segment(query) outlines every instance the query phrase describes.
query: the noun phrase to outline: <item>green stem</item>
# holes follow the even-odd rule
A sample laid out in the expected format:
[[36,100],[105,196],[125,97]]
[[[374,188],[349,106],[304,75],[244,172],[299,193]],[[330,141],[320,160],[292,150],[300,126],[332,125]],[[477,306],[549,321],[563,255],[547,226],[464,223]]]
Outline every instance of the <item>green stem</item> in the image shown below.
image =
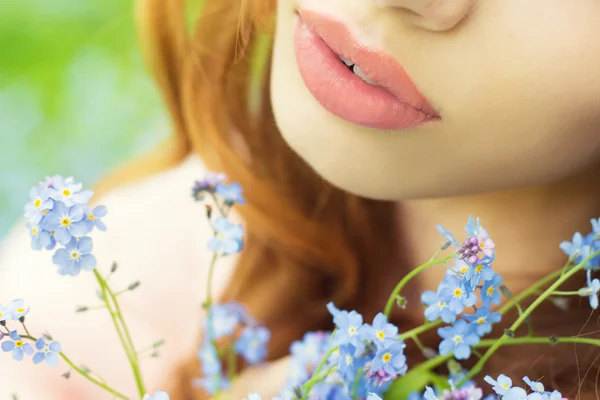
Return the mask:
[[579,292],[577,291],[556,291],[551,294],[551,295],[556,296],[579,296]]
[[[565,272],[541,295],[525,310],[511,326],[508,330],[515,332],[519,327],[533,311],[565,282],[569,278],[579,271],[584,268],[585,264],[594,257],[600,254],[600,250],[591,254],[576,266]],[[481,371],[487,361],[495,352],[495,351],[512,338],[505,334],[496,341],[461,381],[458,386],[462,385],[469,379]],[[524,292],[534,291],[535,289],[530,288]]]
[[421,272],[426,269],[430,267],[435,265],[444,263],[449,260],[455,257],[454,253],[443,258],[435,260],[432,260],[414,269],[407,274],[397,285],[390,296],[385,306],[384,313],[388,319],[392,309],[395,300],[402,290],[406,284]]
[[364,371],[362,367],[361,366],[357,372],[355,379],[353,383],[352,392],[352,397],[353,399],[357,399],[357,395],[358,387],[360,381],[360,377],[361,377]]
[[[332,347],[325,355],[315,370],[313,374],[313,376],[314,376],[318,375],[321,370],[324,366],[329,358],[335,351],[339,350],[339,346],[335,346],[337,347]],[[333,338],[333,333],[332,336]]]
[[320,381],[325,378],[332,372],[338,368],[335,365],[331,367],[326,371],[320,374],[315,374],[306,382],[302,385],[301,390],[305,392],[304,393],[302,397],[302,400],[306,400],[311,389]]
[[[112,320],[131,367],[137,387],[140,398],[142,398],[146,393],[139,365],[138,357],[130,334],[121,312],[119,304],[114,294],[104,279],[95,268],[94,273],[103,293],[103,299],[109,311]],[[111,305],[111,299],[114,306],[114,311]]]
[[235,346],[232,345],[228,353],[228,376],[230,381],[234,381],[233,380],[236,375],[237,371],[237,359],[235,350]]
[[125,395],[112,388],[106,384],[93,377],[88,373],[76,365],[62,352],[58,353],[64,361],[74,370],[86,379],[91,382],[110,393],[116,398],[127,400],[130,398]]
[[214,268],[219,255],[218,253],[214,253],[211,260],[209,268],[208,278],[207,281],[207,290],[206,288],[207,295],[205,303],[205,307],[207,311],[208,310],[212,304],[212,283]]
[[[594,339],[578,337],[562,337],[558,338],[536,337],[526,337],[522,338],[511,338],[505,345],[539,344],[548,344],[552,345],[559,344],[586,344],[600,347],[600,339]],[[488,339],[486,340],[481,340],[479,344],[475,347],[490,347],[499,339]]]

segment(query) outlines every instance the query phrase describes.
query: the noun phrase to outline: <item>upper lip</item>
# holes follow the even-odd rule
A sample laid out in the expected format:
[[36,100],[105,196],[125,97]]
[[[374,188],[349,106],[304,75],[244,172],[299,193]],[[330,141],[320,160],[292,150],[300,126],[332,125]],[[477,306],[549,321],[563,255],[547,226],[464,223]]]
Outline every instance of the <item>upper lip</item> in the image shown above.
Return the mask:
[[408,74],[399,62],[395,60],[393,56],[379,49],[362,44],[355,36],[347,25],[337,19],[306,9],[298,9],[298,13],[310,30],[320,37],[335,53],[359,66],[361,70],[380,86],[384,88],[400,99],[404,103],[433,117],[439,117],[438,113],[428,101],[420,92]]

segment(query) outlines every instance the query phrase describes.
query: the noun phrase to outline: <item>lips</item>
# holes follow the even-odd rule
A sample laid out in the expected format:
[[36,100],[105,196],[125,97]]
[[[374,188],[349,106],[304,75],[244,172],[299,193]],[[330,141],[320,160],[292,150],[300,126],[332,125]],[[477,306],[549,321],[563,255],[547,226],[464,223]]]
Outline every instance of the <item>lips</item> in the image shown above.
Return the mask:
[[[299,71],[308,90],[323,107],[334,115],[358,125],[378,129],[409,129],[439,119],[439,115],[417,88],[415,84],[400,64],[390,55],[379,50],[365,46],[355,39],[347,26],[340,22],[312,11],[300,10],[295,33],[295,52]],[[361,72],[355,74],[352,69]]]

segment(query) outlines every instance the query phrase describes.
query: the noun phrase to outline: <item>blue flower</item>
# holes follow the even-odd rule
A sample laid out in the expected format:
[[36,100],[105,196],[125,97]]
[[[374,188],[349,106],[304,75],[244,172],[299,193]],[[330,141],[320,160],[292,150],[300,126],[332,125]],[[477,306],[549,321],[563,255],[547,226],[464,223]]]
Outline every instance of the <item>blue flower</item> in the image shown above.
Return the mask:
[[373,360],[370,368],[371,372],[377,373],[381,370],[386,374],[393,377],[406,374],[407,369],[406,358],[404,354],[404,349],[405,345],[402,343],[394,343],[385,347],[381,347],[377,352]]
[[8,307],[4,307],[1,303],[0,305],[0,322],[3,321],[12,320],[12,314]]
[[98,206],[91,210],[87,206],[84,212],[84,219],[83,219],[87,226],[88,232],[91,232],[93,229],[95,227],[101,231],[106,231],[107,227],[101,219],[107,215],[107,208],[104,206]]
[[435,393],[431,387],[427,386],[426,385],[426,390],[423,396],[424,399],[427,400],[437,400],[437,397]]
[[446,301],[450,310],[457,314],[461,313],[465,307],[472,307],[477,301],[477,296],[466,287],[462,281],[455,276],[451,275],[446,275],[444,280],[440,286],[438,293],[440,299]]
[[52,211],[47,217],[46,230],[53,231],[56,241],[62,245],[66,245],[71,241],[72,237],[78,238],[84,236],[88,233],[88,228],[85,222],[83,221],[84,211],[83,207],[79,206],[68,207],[57,201]]
[[491,332],[492,328],[491,324],[500,322],[501,318],[501,314],[498,312],[491,312],[490,306],[484,306],[476,310],[475,314],[467,314],[463,316],[467,321],[471,322],[474,327],[476,332],[480,337],[485,335]]
[[39,338],[35,343],[35,346],[38,351],[33,358],[33,363],[38,364],[45,360],[48,365],[52,366],[56,366],[59,361],[59,353],[62,351],[60,342],[54,341],[47,345],[43,338]]
[[245,200],[242,195],[242,189],[239,183],[235,182],[229,185],[221,183],[216,186],[216,194],[220,196],[226,203],[231,205],[236,203],[239,204],[245,204]]
[[7,339],[2,342],[2,350],[5,352],[12,352],[12,359],[19,361],[23,360],[24,355],[30,355],[33,353],[33,349],[31,345],[23,341],[16,331],[10,331],[10,337],[12,340]]
[[444,236],[448,244],[448,245],[452,245],[458,248],[458,244],[455,238],[452,233],[448,232],[440,223],[436,228],[440,234]]
[[193,189],[194,192],[199,192],[204,190],[213,189],[218,185],[224,182],[227,178],[224,173],[217,172],[207,171],[204,176],[202,180],[199,180],[195,182]]
[[241,225],[231,223],[226,217],[219,217],[215,219],[213,226],[216,233],[214,237],[210,239],[207,245],[210,250],[216,253],[222,252],[224,254],[228,255],[238,253],[243,247],[243,243],[242,239],[244,231]]
[[425,310],[425,318],[429,321],[434,321],[441,317],[442,321],[447,323],[451,323],[456,320],[457,314],[449,309],[448,304],[445,299],[440,298],[439,294],[435,292],[431,291],[424,291],[421,297],[421,301],[428,306]]
[[578,232],[573,235],[572,242],[564,241],[560,243],[559,248],[565,252],[573,262],[577,264],[582,260],[581,256],[584,245],[586,245],[585,240],[582,234]]
[[596,278],[596,279],[591,280],[590,274],[588,274],[587,279],[587,287],[581,290],[584,294],[589,296],[589,302],[592,309],[597,309],[599,304],[598,293],[600,290],[600,280]]
[[465,260],[458,257],[456,257],[454,261],[454,265],[449,267],[447,270],[447,274],[456,276],[457,278],[461,279],[464,277],[468,270],[470,266]]
[[348,344],[339,347],[339,353],[338,362],[339,370],[342,375],[345,379],[349,378],[352,379],[356,374],[359,368],[361,367],[359,358],[355,357],[356,350],[353,346]]
[[83,237],[80,239],[73,238],[65,247],[57,250],[52,259],[53,263],[59,266],[58,271],[59,275],[64,275],[77,276],[83,268],[84,271],[90,271],[94,269],[96,265],[96,259],[91,253],[93,246],[92,238],[87,237]]
[[480,339],[474,331],[471,325],[467,324],[467,322],[461,319],[462,320],[457,320],[453,326],[438,328],[438,335],[444,339],[439,346],[439,354],[443,356],[447,355],[453,352],[456,359],[469,359],[471,352],[471,346],[477,344]]
[[496,274],[492,279],[492,280],[485,283],[484,284],[481,290],[481,297],[485,305],[489,305],[491,303],[495,304],[499,304],[501,300],[501,294],[498,288],[502,282],[502,277]]
[[365,324],[361,328],[360,332],[363,340],[374,342],[378,348],[387,344],[397,341],[398,331],[398,327],[392,324],[387,322],[387,317],[382,313],[378,313],[375,317],[372,325]]
[[270,337],[270,331],[264,327],[246,327],[243,331],[239,339],[235,345],[236,351],[244,357],[249,364],[258,364],[265,358],[267,351],[266,347]]
[[472,288],[476,287],[481,280],[488,281],[492,280],[495,274],[490,264],[483,262],[479,263],[474,265],[469,266],[465,274],[464,279],[469,283],[469,287]]
[[220,360],[214,347],[211,343],[207,341],[197,353],[197,359],[201,362],[201,366],[202,372],[205,376],[212,376],[221,373],[222,366]]
[[31,238],[31,245],[32,249],[38,251],[44,248],[51,247],[53,243],[53,239],[50,232],[43,230],[38,224],[34,224],[29,221],[25,224],[29,231]]
[[37,187],[33,187],[30,191],[29,196],[31,201],[25,205],[25,216],[32,225],[36,225],[39,224],[42,218],[47,212],[53,208],[54,201],[49,198],[50,193],[48,185],[44,183],[40,183]]
[[18,320],[23,317],[27,315],[29,311],[29,307],[26,306],[23,299],[15,299],[7,306],[6,310],[8,314],[12,320]]
[[88,203],[93,194],[93,192],[89,190],[82,191],[83,185],[74,181],[73,177],[65,178],[59,175],[57,175],[52,178],[49,193],[50,198],[58,202],[62,203],[67,207],[71,207],[76,204],[84,205]]
[[495,381],[491,376],[486,376],[484,379],[486,382],[493,386],[492,388],[496,393],[500,395],[504,395],[512,386],[512,380],[507,376],[501,373]]
[[290,353],[294,361],[305,367],[310,366],[314,368],[321,360],[326,352],[328,351],[331,338],[331,335],[320,332],[308,332],[303,336],[303,340],[294,341],[290,347]]
[[231,385],[230,381],[224,376],[217,376],[209,376],[201,378],[196,379],[192,382],[194,386],[203,388],[207,393],[213,395],[220,391],[229,389]]
[[340,346],[350,344],[356,348],[358,353],[362,352],[364,345],[359,331],[363,324],[363,316],[355,311],[346,312],[348,311],[340,311],[334,319],[337,329],[334,335],[334,340],[336,344]]
[[526,376],[524,378],[523,376],[523,381],[534,391],[542,393],[544,392],[544,385],[540,382],[535,382],[531,380]]
[[152,395],[147,395],[149,394],[144,395],[143,399],[141,400],[170,400],[169,394],[163,391],[157,391]]
[[502,395],[502,399],[505,400],[525,400],[527,397],[527,393],[523,388],[519,387],[513,387],[509,389],[508,389],[504,395]]

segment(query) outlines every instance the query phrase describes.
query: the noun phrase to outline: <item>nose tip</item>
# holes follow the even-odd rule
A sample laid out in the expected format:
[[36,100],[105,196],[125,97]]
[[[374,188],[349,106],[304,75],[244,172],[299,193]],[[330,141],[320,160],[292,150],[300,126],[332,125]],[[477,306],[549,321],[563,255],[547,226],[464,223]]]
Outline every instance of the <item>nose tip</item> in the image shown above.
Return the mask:
[[406,17],[409,22],[422,28],[434,31],[443,31],[452,29],[462,21],[466,19],[473,9],[477,0],[375,0],[377,5],[381,7],[395,7],[410,11]]

